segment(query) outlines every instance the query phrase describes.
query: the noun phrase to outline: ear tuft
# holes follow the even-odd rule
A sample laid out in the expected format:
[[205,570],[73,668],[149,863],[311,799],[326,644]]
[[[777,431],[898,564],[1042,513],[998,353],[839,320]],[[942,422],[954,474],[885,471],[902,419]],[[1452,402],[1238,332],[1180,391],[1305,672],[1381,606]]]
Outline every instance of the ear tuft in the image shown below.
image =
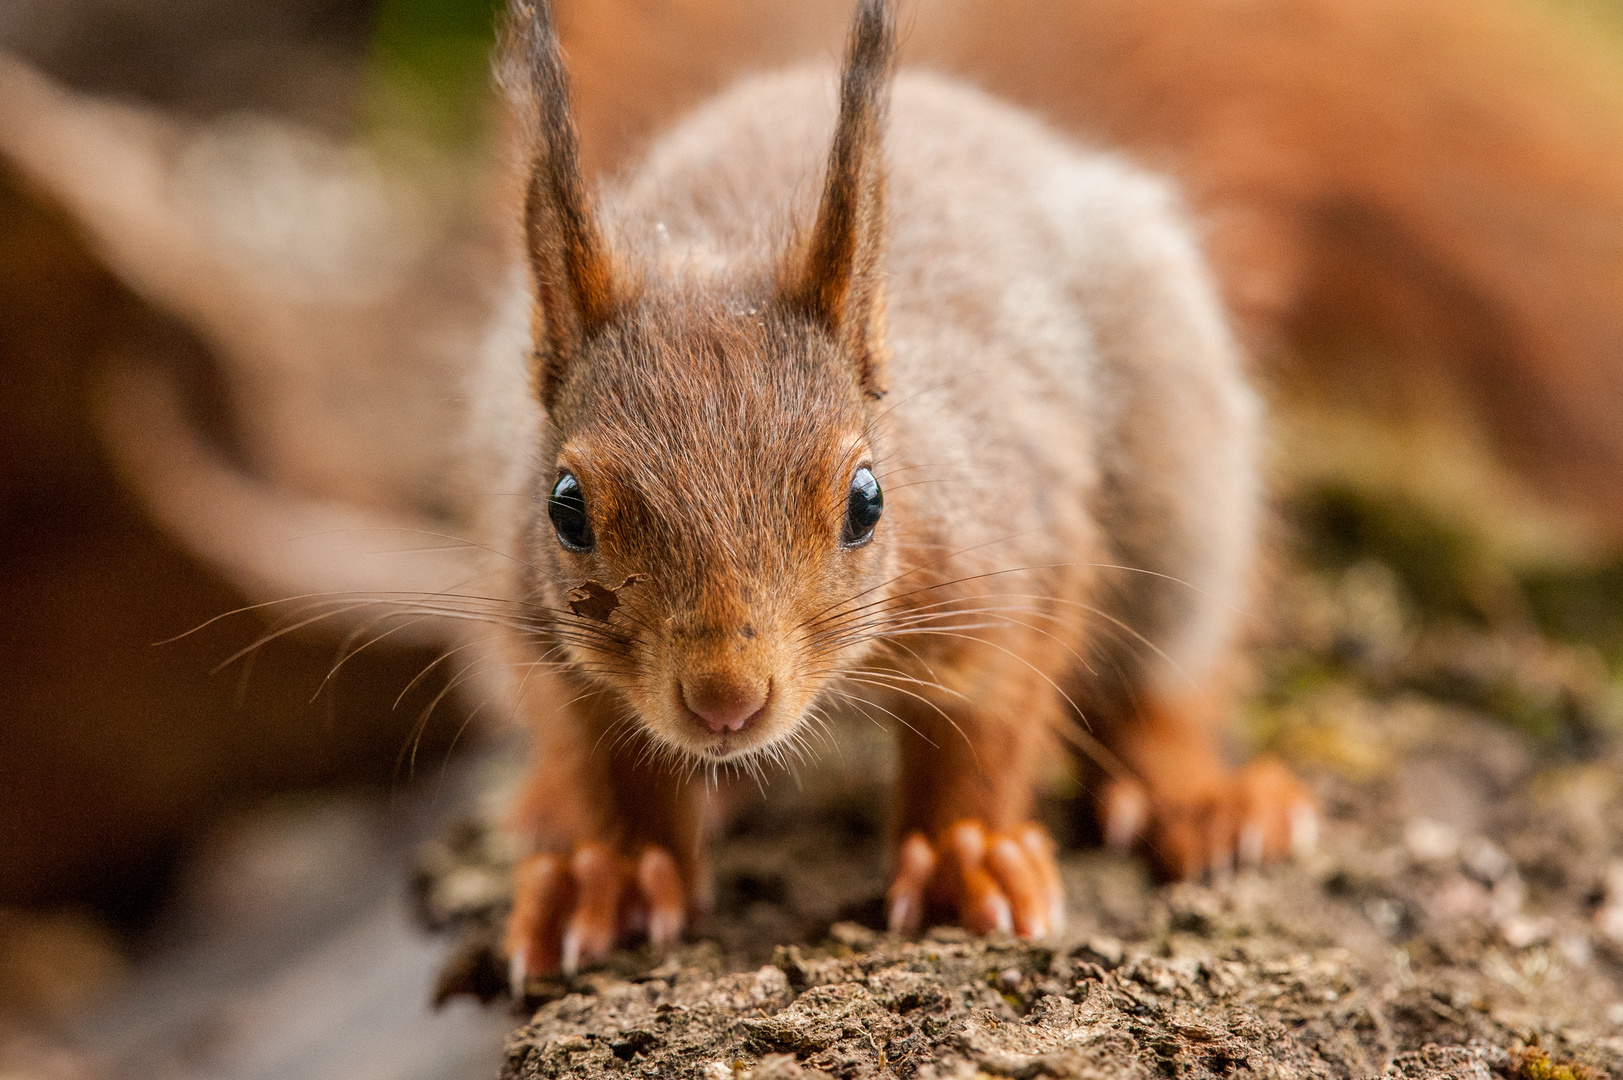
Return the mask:
[[549,0],[510,0],[497,66],[499,80],[517,116],[531,157],[524,209],[525,241],[537,293],[535,384],[544,407],[551,409],[569,364],[578,356],[587,338],[610,320],[621,301],[614,269],[592,212],[579,167],[578,137],[570,109],[570,89]]
[[784,298],[826,329],[853,359],[863,391],[876,398],[884,394],[885,320],[883,269],[886,229],[883,135],[895,49],[894,14],[890,0],[859,0],[849,41],[841,83],[839,116],[816,220],[811,232],[794,247],[781,274]]

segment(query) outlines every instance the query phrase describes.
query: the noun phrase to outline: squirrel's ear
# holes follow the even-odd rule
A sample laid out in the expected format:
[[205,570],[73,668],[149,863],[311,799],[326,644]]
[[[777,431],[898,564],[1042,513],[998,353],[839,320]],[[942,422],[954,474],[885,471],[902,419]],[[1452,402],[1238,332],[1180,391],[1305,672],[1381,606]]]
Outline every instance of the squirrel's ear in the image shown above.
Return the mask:
[[565,372],[589,336],[611,318],[621,299],[614,269],[591,210],[579,167],[577,134],[570,110],[569,85],[548,0],[510,0],[497,75],[519,119],[531,158],[524,207],[525,242],[537,293],[535,369],[531,372],[543,406],[551,409]]
[[822,197],[812,231],[795,245],[783,267],[781,288],[784,298],[827,329],[857,363],[863,390],[875,398],[884,394],[885,316],[883,268],[886,228],[883,132],[894,52],[894,19],[890,0],[859,0],[841,82],[840,109]]

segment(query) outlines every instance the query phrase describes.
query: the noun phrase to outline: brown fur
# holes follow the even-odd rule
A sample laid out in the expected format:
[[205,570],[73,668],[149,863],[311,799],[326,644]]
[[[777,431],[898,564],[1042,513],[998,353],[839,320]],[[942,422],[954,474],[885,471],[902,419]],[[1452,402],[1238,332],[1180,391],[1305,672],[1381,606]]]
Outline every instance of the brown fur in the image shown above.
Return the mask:
[[[521,540],[528,602],[548,626],[535,643],[572,703],[538,717],[544,748],[523,814],[543,849],[669,847],[697,890],[704,777],[796,753],[827,711],[893,722],[900,742],[897,833],[937,839],[942,867],[953,865],[952,829],[971,821],[995,851],[1022,832],[1043,768],[1088,726],[1127,757],[1103,756],[1126,779],[1142,765],[1131,732],[1172,710],[1153,706],[1212,686],[1223,670],[1257,517],[1256,404],[1193,239],[1166,185],[1112,158],[1082,153],[1025,116],[966,88],[915,74],[897,82],[894,130],[882,135],[891,30],[884,2],[861,2],[832,133],[823,75],[804,71],[747,82],[694,114],[597,200],[597,226],[617,275],[615,311],[558,368],[530,490],[536,511]],[[1176,746],[1201,783],[1168,769],[1148,787],[1152,816],[1172,798],[1204,820],[1227,781],[1213,745],[1214,711],[1185,717],[1196,734]],[[581,484],[597,545],[582,553],[561,545],[546,517],[547,492],[566,471]],[[848,483],[866,465],[881,479],[887,506],[871,542],[840,544]],[[698,685],[765,704],[740,730],[707,729],[686,707]],[[605,625],[567,613],[570,588],[643,575]],[[984,886],[967,870],[938,889],[973,926],[996,924],[970,908]],[[1305,797],[1295,788],[1249,810],[1281,850],[1285,815]],[[550,212],[530,242],[548,268],[577,226]],[[1184,871],[1200,871],[1234,847],[1234,832],[1199,843]],[[538,922],[512,932],[516,954],[556,956]],[[538,268],[539,289],[581,304],[586,285],[555,287]],[[1018,872],[999,881],[1011,898],[1033,884]],[[567,119],[553,119],[541,142],[567,139]],[[552,862],[520,878],[554,882]],[[561,94],[548,75],[531,86]]]

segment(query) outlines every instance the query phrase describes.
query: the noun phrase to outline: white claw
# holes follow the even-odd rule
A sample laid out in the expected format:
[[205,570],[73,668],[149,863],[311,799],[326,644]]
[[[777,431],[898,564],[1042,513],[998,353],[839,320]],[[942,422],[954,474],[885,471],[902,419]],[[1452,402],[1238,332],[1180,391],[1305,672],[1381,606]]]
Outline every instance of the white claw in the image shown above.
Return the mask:
[[993,930],[1004,933],[1012,933],[1013,929],[1012,911],[1008,899],[1001,895],[995,895],[988,898],[987,902],[987,911],[992,916]]
[[1298,858],[1303,858],[1312,854],[1317,848],[1319,833],[1319,818],[1314,808],[1308,805],[1299,805],[1291,809],[1289,821],[1290,825],[1290,841],[1292,854]]
[[1124,788],[1117,791],[1110,800],[1106,815],[1106,844],[1109,849],[1118,852],[1125,852],[1131,849],[1147,822],[1148,806],[1142,792],[1134,788]]
[[904,893],[895,897],[890,906],[887,924],[890,932],[900,934],[907,934],[913,931],[913,906],[911,897]]
[[650,942],[656,948],[663,949],[672,946],[680,939],[683,923],[683,915],[679,910],[667,909],[655,909],[650,914],[648,931]]
[[527,984],[527,970],[528,948],[521,948],[514,951],[509,964],[509,970],[510,990],[515,1001],[523,1002]]
[[579,969],[581,958],[582,943],[580,931],[575,926],[571,925],[564,934],[561,943],[561,969],[567,975],[573,976]]

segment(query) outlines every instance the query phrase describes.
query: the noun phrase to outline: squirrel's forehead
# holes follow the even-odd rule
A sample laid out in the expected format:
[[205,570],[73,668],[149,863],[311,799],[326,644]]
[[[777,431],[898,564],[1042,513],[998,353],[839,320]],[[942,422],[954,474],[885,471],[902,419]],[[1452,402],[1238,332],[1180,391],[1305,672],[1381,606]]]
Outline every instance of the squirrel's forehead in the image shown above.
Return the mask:
[[558,456],[559,466],[601,483],[640,487],[652,482],[664,486],[711,482],[725,478],[739,483],[783,485],[806,479],[820,485],[827,475],[847,471],[871,453],[863,431],[857,424],[834,422],[811,411],[756,413],[718,408],[696,408],[641,418],[602,419],[567,440]]
[[838,396],[825,388],[803,385],[790,375],[712,373],[707,377],[693,375],[629,380],[592,413],[588,424],[600,441],[619,440],[623,449],[633,450],[640,445],[663,454],[680,447],[690,453],[717,453],[725,455],[790,447],[802,452],[837,443],[861,419],[857,411],[842,408]]

